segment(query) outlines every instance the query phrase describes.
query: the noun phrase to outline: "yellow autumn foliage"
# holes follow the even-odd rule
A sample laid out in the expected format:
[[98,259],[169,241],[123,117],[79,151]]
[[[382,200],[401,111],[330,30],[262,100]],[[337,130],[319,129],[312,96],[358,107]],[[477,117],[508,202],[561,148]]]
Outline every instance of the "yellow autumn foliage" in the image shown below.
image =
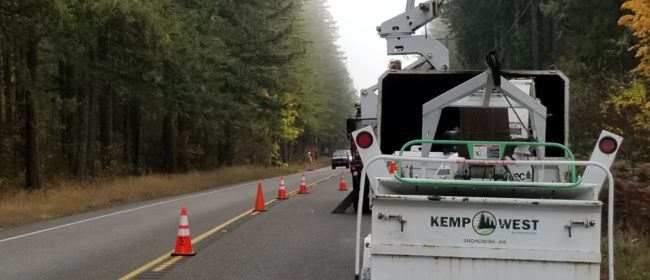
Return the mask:
[[634,70],[650,80],[650,0],[628,0],[622,4],[621,9],[630,11],[632,14],[626,14],[619,18],[618,24],[626,27],[633,31],[633,35],[640,41],[630,49],[636,49],[636,56],[642,60]]
[[606,102],[602,106],[602,110],[608,121],[608,129],[625,137],[627,142],[631,141],[638,145],[646,144],[650,143],[650,103],[646,86],[640,81],[634,81],[629,88],[622,89],[618,94],[614,95]]

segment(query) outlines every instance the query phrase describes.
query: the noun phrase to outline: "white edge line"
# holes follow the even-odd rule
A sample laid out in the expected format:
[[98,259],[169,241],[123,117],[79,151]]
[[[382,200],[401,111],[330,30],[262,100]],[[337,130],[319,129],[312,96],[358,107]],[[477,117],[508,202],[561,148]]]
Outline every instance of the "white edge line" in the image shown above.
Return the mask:
[[169,200],[147,205],[125,210],[103,215],[78,221],[49,228],[28,233],[16,236],[3,239],[0,239],[0,243],[6,242],[12,240],[29,236],[62,228],[82,223],[100,219],[112,216],[135,211],[151,207],[169,203],[201,196],[210,195],[215,193],[229,190],[242,187],[248,185],[256,183],[254,182],[247,183],[235,186],[197,194],[191,195]]
[[65,224],[49,228],[28,233],[24,234],[3,239],[0,239],[0,243],[1,243],[37,234],[54,230],[61,228],[67,227],[78,224],[100,219],[112,216],[135,211],[151,207],[169,203],[192,198],[201,196],[210,195],[219,192],[226,191],[242,187],[247,185],[256,184],[256,181],[251,182],[235,186],[216,190],[208,192],[191,195],[169,200],[147,205],[125,210],[103,215],[78,221]]

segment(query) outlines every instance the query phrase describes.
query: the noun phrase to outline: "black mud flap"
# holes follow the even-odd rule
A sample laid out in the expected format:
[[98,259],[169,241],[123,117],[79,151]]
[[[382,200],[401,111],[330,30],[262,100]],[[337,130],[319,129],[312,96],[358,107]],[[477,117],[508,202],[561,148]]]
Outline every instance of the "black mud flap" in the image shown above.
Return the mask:
[[356,196],[354,192],[350,192],[341,202],[331,213],[334,214],[344,214],[347,209],[353,204],[357,196]]
[[[352,206],[354,208],[355,212],[358,211],[358,206],[357,208],[359,197],[358,197],[360,185],[360,180],[359,176],[353,176],[353,181],[352,179],[353,186],[352,190],[331,213],[334,214],[344,214],[348,208],[348,207]],[[366,184],[364,189],[364,193],[366,196],[363,203],[364,203],[363,212],[366,213],[370,213],[368,193],[369,187],[369,181],[366,176]]]

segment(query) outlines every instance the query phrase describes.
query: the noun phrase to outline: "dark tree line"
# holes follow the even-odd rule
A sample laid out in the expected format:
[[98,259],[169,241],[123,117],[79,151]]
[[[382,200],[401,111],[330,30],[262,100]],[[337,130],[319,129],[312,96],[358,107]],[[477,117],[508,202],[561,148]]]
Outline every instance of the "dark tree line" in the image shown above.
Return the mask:
[[346,140],[342,120],[350,114],[354,97],[350,79],[345,69],[342,56],[335,44],[336,26],[321,0],[238,1],[234,0],[117,0],[95,1],[71,0],[0,0],[0,184],[23,184],[28,188],[38,188],[45,179],[56,177],[84,179],[99,175],[140,174],[147,172],[174,172],[246,163],[273,164],[298,159],[311,143],[332,148]]
[[624,13],[620,7],[624,0],[532,0],[528,1],[508,0],[491,1],[455,0],[447,3],[445,16],[453,31],[457,46],[456,54],[463,65],[456,68],[485,69],[484,57],[489,50],[498,50],[504,69],[525,69],[536,70],[559,69],[570,78],[570,143],[573,149],[580,153],[590,153],[601,129],[606,128],[625,135],[628,144],[636,135],[618,130],[626,124],[617,123],[617,118],[607,117],[611,110],[604,105],[633,85],[638,76],[630,72],[637,63],[634,58],[634,53],[627,50],[633,45],[629,31],[616,23]]

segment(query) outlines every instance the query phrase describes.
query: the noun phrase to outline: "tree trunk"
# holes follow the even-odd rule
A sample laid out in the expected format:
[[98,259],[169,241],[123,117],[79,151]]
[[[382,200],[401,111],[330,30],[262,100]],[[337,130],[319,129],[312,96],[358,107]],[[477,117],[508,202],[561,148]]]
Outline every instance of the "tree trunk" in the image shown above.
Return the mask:
[[[541,53],[543,53],[545,57],[540,59],[545,63],[555,61],[554,51],[552,48],[554,39],[552,32],[552,22],[551,18],[547,15],[542,14],[542,25],[541,36],[542,48]],[[544,1],[546,5],[547,1]]]
[[124,101],[118,97],[117,93],[113,90],[110,91],[110,96],[112,107],[112,111],[111,115],[112,119],[112,126],[110,138],[111,143],[110,150],[111,148],[110,154],[111,160],[119,161],[119,166],[126,166],[124,159],[124,157],[119,157],[120,153],[113,153],[116,152],[124,152],[123,150],[125,143],[124,118],[125,118],[124,113],[126,106],[124,106]]
[[232,137],[233,131],[232,126],[229,122],[224,124],[223,134],[220,138],[219,144],[218,165],[224,165],[231,166],[233,162],[233,135]]
[[[10,149],[6,146],[4,140],[9,138],[7,136],[11,135],[9,129],[9,123],[7,122],[8,110],[8,99],[7,86],[5,83],[5,78],[8,74],[8,72],[4,71],[5,67],[4,67],[8,62],[5,58],[5,54],[8,49],[0,48],[0,58],[1,62],[0,67],[0,112],[0,159],[6,159],[10,158],[6,154]],[[10,172],[6,172],[11,163],[9,163],[7,159],[3,161],[0,161],[0,178],[6,177]]]
[[74,86],[75,68],[69,63],[63,60],[59,62],[59,81],[60,95],[61,99],[65,105],[63,107],[61,113],[61,121],[63,125],[63,129],[61,132],[61,152],[68,164],[68,171],[74,171],[75,169],[76,141],[77,137],[76,136],[75,130],[77,119],[74,114],[74,110],[70,111],[70,106],[65,106],[73,100],[75,90]]
[[94,176],[96,172],[97,146],[97,130],[98,124],[97,115],[98,107],[94,83],[96,79],[92,78],[90,82],[88,89],[88,125],[87,148],[87,175]]
[[[23,135],[25,119],[25,104],[24,100],[26,83],[25,64],[25,56],[20,49],[17,47],[12,50],[13,54],[12,58],[15,78],[13,94],[14,106],[14,110],[12,126],[12,135],[16,136],[16,138]],[[20,162],[24,164],[25,163],[20,161],[24,158],[24,147],[21,143],[14,140],[12,141],[13,151],[13,162]]]
[[287,162],[287,150],[288,152],[287,146],[287,142],[289,141],[283,140],[281,141],[280,142],[280,161],[284,163],[285,162]]
[[[78,97],[78,115],[79,127],[77,133],[78,137],[77,137],[75,161],[74,176],[78,179],[85,179],[87,175],[86,165],[87,161],[88,128],[89,118],[88,112],[89,96],[87,88],[83,85],[77,85]],[[85,77],[82,81],[86,81]]]
[[134,103],[131,110],[132,115],[131,117],[132,139],[132,166],[132,170],[134,174],[138,175],[142,174],[143,154],[143,144],[142,121],[142,110],[139,105],[139,103]]
[[14,90],[12,79],[12,75],[14,75],[12,64],[11,48],[6,48],[3,53],[3,66],[2,70],[4,74],[3,77],[3,91],[5,95],[6,101],[6,121],[7,125],[5,128],[9,129],[9,132],[13,134],[14,130],[15,101],[15,96],[12,91]]
[[[192,121],[189,117],[179,113],[178,120],[178,135],[177,148],[178,154],[177,158],[178,166],[182,171],[186,171],[189,169],[189,165],[188,150],[190,134],[191,126],[191,121]],[[214,163],[212,161],[210,164]]]
[[[98,93],[99,105],[98,111],[99,131],[100,153],[101,161],[103,166],[107,165],[110,161],[110,150],[112,142],[113,122],[113,107],[112,90],[110,82],[104,78],[96,77],[98,82],[103,83],[97,87],[100,89]],[[110,63],[106,57],[108,56],[108,42],[106,32],[101,32],[101,30],[97,41],[98,55],[97,59],[100,65],[110,65]]]
[[113,108],[112,99],[110,93],[111,90],[110,85],[106,84],[102,88],[99,98],[99,134],[101,146],[101,159],[104,164],[109,162],[110,160],[109,150],[112,142],[112,129],[113,131],[112,122],[113,114],[112,106]]
[[25,167],[25,187],[28,189],[36,189],[40,188],[41,184],[39,164],[39,148],[37,134],[38,121],[37,123],[36,105],[34,99],[35,89],[37,88],[38,66],[38,41],[31,41],[28,46],[26,56],[26,61],[27,67],[30,73],[29,78],[29,86],[26,87],[25,94]]
[[128,164],[132,168],[133,164],[132,155],[132,139],[131,110],[131,105],[129,101],[125,101],[123,106],[124,110],[122,113],[123,117],[123,144],[124,162]]
[[[6,125],[7,103],[7,94],[5,93],[4,76],[7,75],[6,72],[2,71],[3,67],[0,70],[0,127],[0,139],[3,139],[2,135],[7,131],[5,127]],[[4,57],[5,49],[0,47],[0,65],[4,65],[6,61],[5,61]],[[2,156],[0,153],[0,159]]]
[[97,89],[98,77],[93,69],[94,65],[97,65],[97,48],[91,45],[88,51],[89,61],[87,79],[88,87],[87,85],[88,105],[87,109],[88,113],[87,116],[88,120],[87,131],[87,157],[86,161],[87,167],[87,175],[94,176],[96,171],[96,157],[97,153],[96,148],[97,129],[98,125],[97,116],[98,107],[97,100]]
[[175,142],[173,113],[169,112],[165,114],[163,121],[162,134],[163,158],[163,168],[166,172],[170,174],[176,172]]
[[531,15],[531,47],[532,59],[533,65],[532,66],[534,70],[540,70],[539,49],[539,41],[538,18],[538,6],[539,4],[537,0],[533,0],[530,11]]

